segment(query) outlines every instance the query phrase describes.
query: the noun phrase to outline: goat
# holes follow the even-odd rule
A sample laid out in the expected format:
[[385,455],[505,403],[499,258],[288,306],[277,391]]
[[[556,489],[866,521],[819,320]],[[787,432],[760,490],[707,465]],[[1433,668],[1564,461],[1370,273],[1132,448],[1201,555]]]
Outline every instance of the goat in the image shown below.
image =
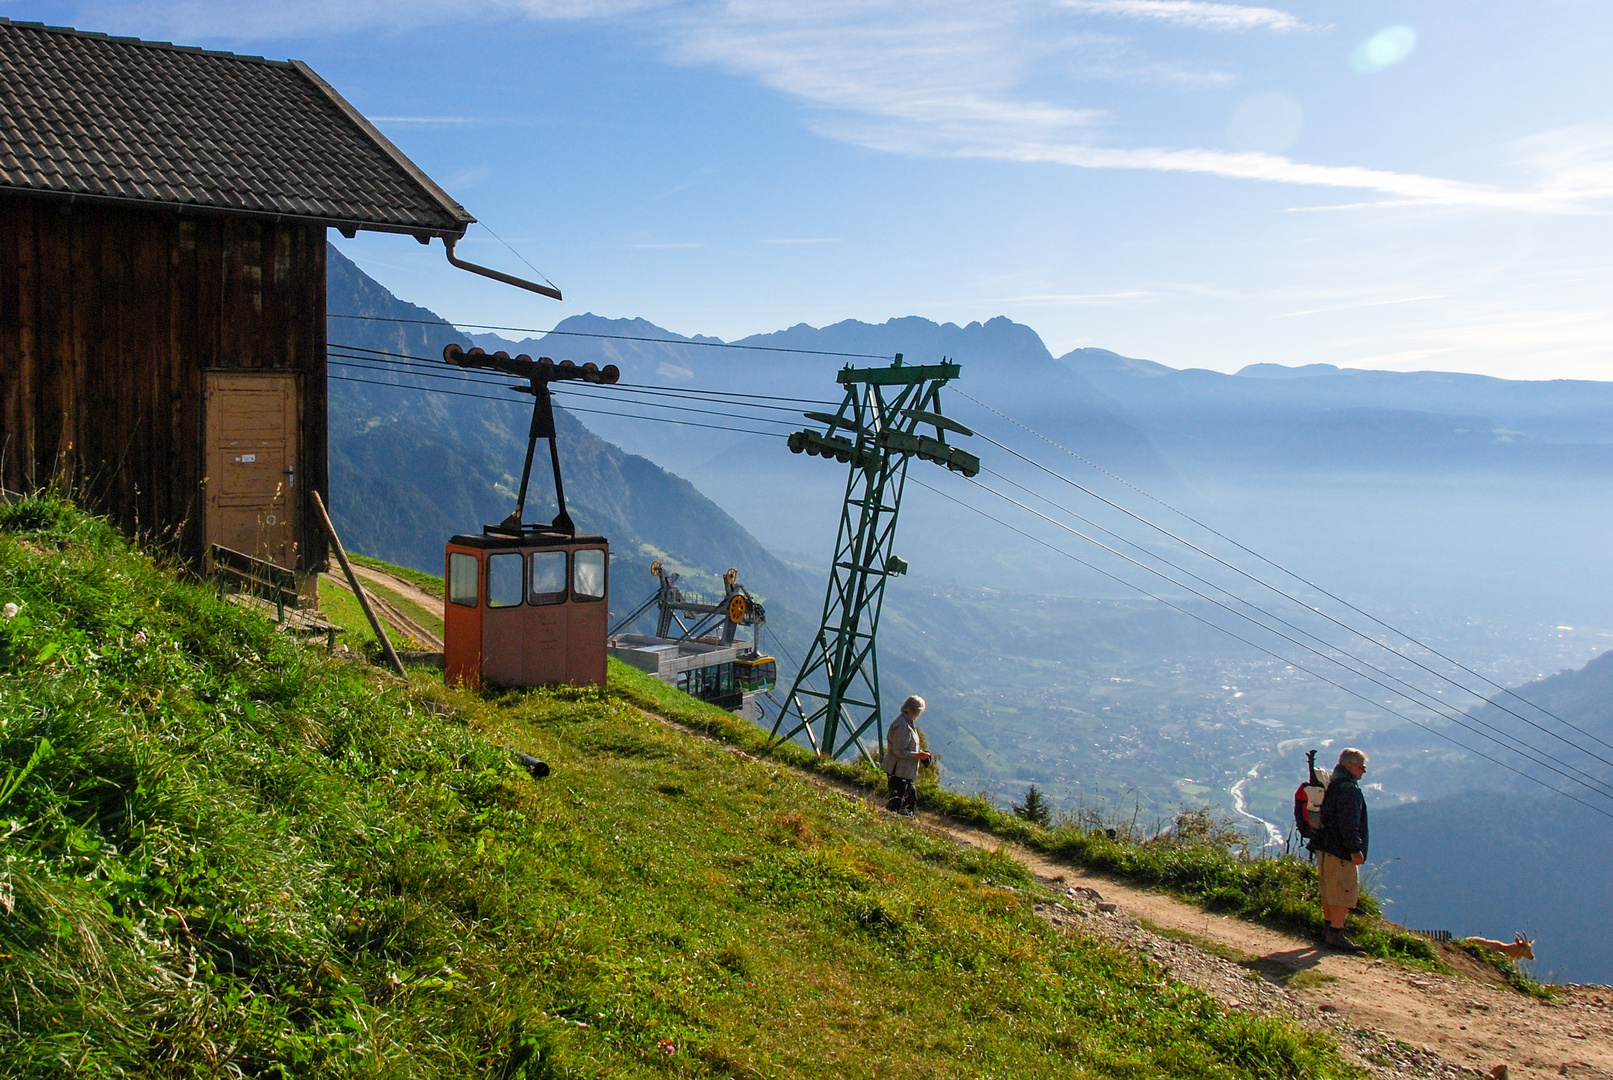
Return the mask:
[[1501,953],[1514,960],[1524,959],[1531,960],[1535,958],[1533,950],[1533,941],[1518,933],[1513,944],[1480,937],[1470,937],[1462,939],[1463,943],[1475,944]]

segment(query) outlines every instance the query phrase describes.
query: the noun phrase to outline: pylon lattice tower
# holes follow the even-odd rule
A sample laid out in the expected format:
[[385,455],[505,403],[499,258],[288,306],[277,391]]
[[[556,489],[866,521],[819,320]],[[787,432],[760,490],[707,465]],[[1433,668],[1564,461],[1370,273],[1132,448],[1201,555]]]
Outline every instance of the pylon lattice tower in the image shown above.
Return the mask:
[[[872,727],[878,745],[884,745],[876,640],[885,587],[891,575],[906,573],[907,564],[892,551],[908,464],[915,456],[971,477],[979,473],[979,457],[947,443],[945,434],[973,435],[969,428],[941,414],[940,389],[960,374],[960,366],[945,359],[938,365],[904,366],[900,353],[891,367],[842,369],[836,377],[846,393],[837,413],[807,412],[804,416],[827,427],[822,433],[808,428],[789,435],[790,451],[834,459],[850,466],[842,514],[820,627],[773,726],[772,737],[788,740],[804,733],[816,752],[838,758],[854,747],[873,760],[861,737]],[[917,433],[923,426],[935,429],[935,438]]]

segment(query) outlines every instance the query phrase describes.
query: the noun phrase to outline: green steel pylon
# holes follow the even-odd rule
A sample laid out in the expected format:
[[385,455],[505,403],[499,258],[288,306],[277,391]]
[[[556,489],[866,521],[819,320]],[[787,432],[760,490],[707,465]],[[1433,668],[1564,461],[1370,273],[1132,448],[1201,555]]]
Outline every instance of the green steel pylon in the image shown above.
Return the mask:
[[[970,429],[940,414],[940,388],[960,373],[959,365],[946,360],[935,366],[904,366],[899,353],[891,367],[840,370],[836,380],[845,387],[845,399],[836,414],[808,412],[805,417],[827,426],[825,431],[803,430],[789,435],[790,451],[833,459],[850,465],[843,511],[820,627],[772,728],[773,738],[792,720],[783,740],[804,734],[818,753],[838,758],[854,746],[872,758],[860,737],[874,727],[877,746],[884,745],[875,636],[888,577],[906,572],[906,563],[891,552],[909,458],[919,457],[971,477],[979,473],[979,457],[945,443],[946,432],[972,436]],[[935,438],[916,433],[919,427],[934,427]]]

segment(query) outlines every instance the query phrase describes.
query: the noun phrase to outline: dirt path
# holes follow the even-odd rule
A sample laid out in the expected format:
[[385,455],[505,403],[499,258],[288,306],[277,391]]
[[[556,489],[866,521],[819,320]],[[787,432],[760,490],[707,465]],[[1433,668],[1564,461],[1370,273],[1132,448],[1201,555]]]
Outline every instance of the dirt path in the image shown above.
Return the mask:
[[[353,563],[352,568],[356,576],[363,582],[380,586],[414,603],[440,619],[444,613],[444,602],[441,596],[424,590],[409,581],[391,574]],[[429,650],[442,651],[444,646],[440,638],[401,611],[373,589],[366,588],[366,593],[383,618],[415,639]],[[345,579],[338,574],[322,575],[332,585],[350,593],[350,587]]]
[[417,585],[400,577],[352,562],[353,573],[361,579],[382,585],[420,606],[428,612],[440,619],[444,617],[444,599],[441,594],[424,590]]
[[1430,1049],[1449,1062],[1488,1072],[1505,1063],[1512,1078],[1542,1078],[1562,1075],[1613,1079],[1613,992],[1606,987],[1569,988],[1555,1003],[1528,998],[1504,985],[1474,977],[1441,975],[1317,948],[1316,943],[1232,917],[1213,915],[1194,905],[1010,845],[989,834],[934,817],[925,823],[964,843],[1009,851],[1049,887],[1063,892],[1084,887],[1094,889],[1123,914],[1171,934],[1186,934],[1212,944],[1212,950],[1237,959],[1240,967],[1279,987],[1302,1005],[1337,1018],[1348,1027],[1381,1032],[1392,1039]]
[[[376,584],[390,586],[390,581],[380,581],[370,578],[370,586],[365,591],[368,601],[379,618],[391,625],[393,634],[404,634],[429,650],[442,651],[443,643],[438,637],[400,610],[375,588]],[[351,587],[343,577],[328,574],[323,576],[324,582],[351,595]]]

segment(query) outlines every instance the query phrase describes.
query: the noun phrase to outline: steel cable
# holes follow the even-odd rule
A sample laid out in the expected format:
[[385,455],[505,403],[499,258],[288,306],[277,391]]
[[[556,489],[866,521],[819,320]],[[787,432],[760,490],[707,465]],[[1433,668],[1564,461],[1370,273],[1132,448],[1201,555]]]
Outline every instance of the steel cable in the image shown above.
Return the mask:
[[[975,433],[985,441],[1165,536],[1181,544],[1374,645],[1418,667],[1446,683],[1507,714],[1586,755],[1613,767],[1613,762],[1445,674],[1400,651],[1198,545],[1052,469],[980,432]],[[1148,493],[992,407],[960,391],[960,395],[1088,465],[1275,568],[1444,661],[1612,751],[1613,745],[1451,658],[1441,652],[1250,549]]]
[[[663,417],[647,416],[603,410],[565,406],[566,411],[624,417],[662,423],[765,436],[772,438],[783,438],[782,433],[729,427]],[[330,375],[332,380],[367,384],[394,389],[401,389],[494,401],[510,404],[522,404],[512,399],[427,386],[420,386],[364,379],[348,376]]]
[[1105,570],[1082,558],[930,485],[915,477],[909,477],[912,482],[1011,531],[1161,604],[1257,650],[1373,706],[1418,726],[1464,750],[1613,820],[1613,812],[1590,803],[1460,742],[1445,732],[1381,704],[1363,694],[1287,658],[1154,593]]
[[[1613,797],[1613,785],[1529,744],[1512,745],[1473,727],[1461,719],[1462,714],[1448,715],[1418,700],[1415,695],[1430,696],[1414,687],[1414,695],[1376,679],[1309,645],[1253,618],[1155,568],[1151,567],[1084,533],[1052,518],[977,480],[969,479],[970,483],[1007,502],[1114,555],[1119,558],[1180,588],[1226,612],[1306,651],[1386,691],[1409,699],[1438,716],[1550,771],[1569,781],[1608,797]],[[1581,779],[1568,774],[1567,769],[1587,779]],[[1391,680],[1397,678],[1374,667]],[[1348,652],[1344,653],[1352,659],[1365,664]],[[1544,761],[1525,750],[1542,755]],[[1337,651],[1345,651],[1329,645]]]
[[[1448,702],[1441,701],[1427,690],[1326,639],[1239,595],[1214,582],[1208,580],[1183,566],[1120,535],[1004,475],[993,470],[986,469],[985,471],[1083,523],[1123,544],[1133,548],[1150,558],[1157,560],[1173,570],[1198,582],[1282,625],[1328,649],[1341,654],[1346,657],[1395,682],[1406,689],[1394,692],[1403,694],[1430,711],[1449,719],[1453,719],[1440,710],[1454,707]],[[1508,739],[1514,740],[1517,744],[1593,781],[1604,788],[1609,788],[1609,783],[1601,778],[1555,756],[1543,749],[1527,742],[1517,735],[1489,723],[1475,716],[1468,714],[1473,723]],[[1576,746],[1575,748],[1605,764],[1613,766],[1613,762]],[[1339,664],[1358,676],[1365,677],[1362,673]],[[1131,561],[1128,556],[1115,552],[1118,555]],[[1045,518],[1056,525],[1066,528],[1059,523]],[[1613,795],[1613,787],[1605,793]],[[1514,752],[1520,752],[1514,747],[1508,746]],[[1151,568],[1143,567],[1155,573],[1159,573]],[[1077,532],[1084,539],[1091,539]],[[1391,651],[1391,655],[1402,655]],[[1270,630],[1282,636],[1279,631]],[[1250,617],[1234,612],[1245,618]]]

